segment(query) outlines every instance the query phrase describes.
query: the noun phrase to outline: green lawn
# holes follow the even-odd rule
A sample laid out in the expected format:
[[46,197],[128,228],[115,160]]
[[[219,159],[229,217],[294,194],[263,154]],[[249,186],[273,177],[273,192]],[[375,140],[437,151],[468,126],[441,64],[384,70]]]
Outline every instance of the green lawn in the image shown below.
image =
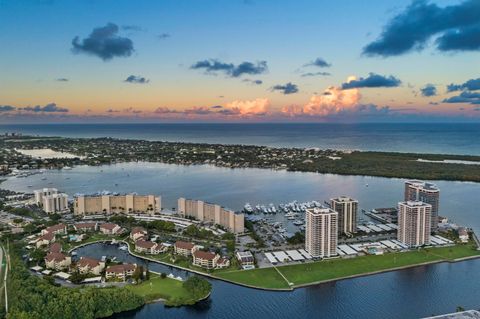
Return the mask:
[[259,269],[247,270],[242,270],[227,272],[223,272],[214,275],[217,277],[229,280],[236,282],[259,287],[268,288],[278,289],[283,288],[289,288],[288,284],[282,276],[273,268],[263,268]]
[[[388,253],[384,255],[376,256],[366,256],[347,259],[337,259],[299,264],[292,265],[278,266],[277,268],[294,286],[328,280],[332,280],[343,277],[407,266],[428,262],[452,260],[459,258],[480,255],[480,251],[475,250],[473,245],[459,245],[452,247],[432,248],[415,251],[399,253]],[[216,275],[219,277],[241,283],[266,288],[288,288],[288,284],[282,276],[280,276],[275,268],[261,268],[263,269],[233,271]]]
[[191,297],[188,291],[182,286],[182,282],[174,279],[166,278],[162,279],[161,277],[157,276],[152,276],[151,279],[140,284],[136,285],[128,285],[127,288],[133,292],[143,297],[148,302],[156,300],[161,298],[171,302],[176,301],[176,302],[180,301],[185,304],[191,304],[195,302]]

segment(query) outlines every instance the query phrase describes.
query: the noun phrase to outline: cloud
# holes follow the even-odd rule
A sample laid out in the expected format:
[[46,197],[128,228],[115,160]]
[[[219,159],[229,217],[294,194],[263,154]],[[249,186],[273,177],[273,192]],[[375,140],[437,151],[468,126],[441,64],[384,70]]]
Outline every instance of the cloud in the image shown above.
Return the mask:
[[165,107],[157,107],[153,113],[160,114],[170,114],[179,113],[178,111],[170,109],[171,108]]
[[213,105],[215,106],[211,106],[210,108],[215,109],[221,109],[224,107],[220,105]]
[[316,58],[315,60],[308,63],[303,66],[314,66],[322,68],[329,67],[332,65],[324,60],[325,59],[320,58]]
[[472,91],[476,90],[480,90],[480,78],[476,78],[478,79],[471,79],[461,84],[453,84],[447,85],[447,92],[450,92],[464,90],[468,90]]
[[447,103],[467,103],[475,105],[480,104],[480,93],[467,91],[462,91],[459,95],[444,99],[442,102]]
[[135,25],[124,25],[120,28],[122,28],[122,30],[129,31],[138,31],[136,32],[144,31],[144,30],[141,26]]
[[157,34],[157,38],[161,40],[166,39],[170,37],[171,37],[171,35],[167,33],[162,33],[158,35]]
[[109,109],[105,112],[110,113],[118,113],[121,111],[113,109]]
[[389,87],[398,87],[401,83],[401,81],[393,76],[384,76],[373,73],[369,73],[369,76],[365,78],[360,77],[359,79],[352,79],[349,81],[342,84],[342,89],[363,88]]
[[265,73],[268,69],[266,61],[261,61],[256,63],[248,62],[243,62],[238,65],[235,65],[231,63],[225,63],[215,59],[210,59],[208,60],[198,61],[189,68],[194,69],[202,69],[209,73],[213,73],[222,72],[230,77],[238,77],[244,74],[248,74],[252,75]]
[[248,79],[244,79],[243,82],[247,82],[254,85],[259,85],[263,84],[263,81],[258,79],[256,80]]
[[70,80],[66,78],[58,78],[56,79],[55,80],[55,81],[60,82],[67,82]]
[[224,108],[228,110],[233,114],[237,114],[241,116],[264,115],[269,113],[271,107],[270,102],[267,98],[258,98],[254,100],[236,100],[226,104]]
[[358,89],[344,89],[332,86],[326,89],[324,93],[320,95],[313,95],[310,99],[308,103],[301,107],[297,106],[287,106],[282,109],[282,113],[291,116],[305,115],[314,116],[325,116],[338,113],[339,112],[353,107],[357,105],[361,97],[360,93]]
[[437,88],[432,84],[426,84],[424,87],[420,88],[421,95],[425,97],[429,97],[437,95]]
[[78,36],[72,40],[72,51],[75,53],[84,53],[96,56],[105,61],[111,60],[115,57],[129,57],[134,51],[133,43],[131,39],[124,37],[118,36],[119,27],[115,24],[109,22],[106,26],[95,28],[87,38],[80,40]]
[[0,113],[4,112],[8,112],[13,111],[17,108],[16,107],[8,105],[0,105]]
[[308,72],[303,74],[302,73],[301,77],[305,77],[322,76],[329,76],[332,74],[328,72]]
[[425,0],[414,1],[403,11],[391,19],[384,28],[378,39],[370,43],[363,48],[363,53],[368,56],[377,56],[386,57],[404,54],[413,50],[419,51],[424,49],[431,38],[438,35],[440,36],[435,40],[436,49],[440,51],[471,51],[480,49],[480,1],[476,0],[467,0],[450,6],[440,7],[435,4]]
[[70,111],[66,108],[59,107],[54,103],[50,103],[43,106],[38,105],[31,107],[33,106],[22,107],[24,108],[19,108],[19,110],[38,113],[36,112],[55,113],[63,113],[68,112]]
[[284,85],[276,85],[271,88],[271,91],[280,91],[284,94],[286,95],[296,93],[299,91],[297,85],[290,82],[289,82]]
[[124,81],[124,82],[140,84],[145,84],[149,83],[150,80],[149,80],[144,77],[132,75],[129,75]]

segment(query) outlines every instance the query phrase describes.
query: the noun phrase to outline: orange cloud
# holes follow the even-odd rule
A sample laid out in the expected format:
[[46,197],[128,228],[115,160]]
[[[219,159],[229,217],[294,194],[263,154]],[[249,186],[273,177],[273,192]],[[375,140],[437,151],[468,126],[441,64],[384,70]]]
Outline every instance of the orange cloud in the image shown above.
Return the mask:
[[[309,102],[303,106],[293,105],[287,106],[282,108],[281,112],[286,115],[293,116],[299,115],[322,116],[326,116],[353,109],[358,105],[361,98],[361,95],[358,89],[353,89],[343,90],[339,87],[331,86],[324,91],[322,95],[315,95],[310,98]],[[349,76],[349,80],[353,79]]]
[[241,116],[264,115],[270,112],[271,105],[269,99],[265,98],[258,98],[254,100],[236,100],[226,104],[224,109],[230,110],[233,114],[237,114]]

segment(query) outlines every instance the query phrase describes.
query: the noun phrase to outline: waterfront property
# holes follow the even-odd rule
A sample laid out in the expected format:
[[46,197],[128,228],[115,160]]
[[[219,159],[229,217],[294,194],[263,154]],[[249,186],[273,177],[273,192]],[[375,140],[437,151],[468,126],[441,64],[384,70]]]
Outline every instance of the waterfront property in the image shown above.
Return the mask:
[[338,228],[339,234],[352,234],[356,232],[357,216],[358,205],[358,201],[349,197],[345,196],[341,196],[339,197],[330,199],[330,205],[332,209],[338,213]]
[[105,213],[106,214],[144,213],[151,214],[159,213],[161,210],[161,196],[149,195],[126,194],[128,195],[100,195],[96,196],[92,195],[84,195],[75,197],[74,202],[74,215],[92,215]]
[[233,211],[216,204],[213,204],[198,200],[179,198],[177,211],[180,215],[194,218],[201,221],[214,223],[223,227],[234,233],[244,233],[244,214],[238,214]]
[[440,192],[439,188],[434,184],[418,180],[410,180],[405,182],[404,201],[420,201],[431,205],[431,231],[437,230],[438,222],[439,202]]
[[174,245],[174,253],[185,257],[193,256],[192,255],[198,248],[199,247],[194,244],[189,242],[180,241],[176,241]]
[[108,266],[105,271],[105,277],[108,279],[114,279],[112,278],[119,279],[125,281],[127,278],[132,276],[138,265],[134,264],[121,264],[119,265]]
[[61,224],[54,225],[46,228],[41,231],[41,234],[45,234],[50,233],[56,235],[63,235],[67,234],[67,228],[66,224],[60,223]]
[[50,269],[61,270],[68,268],[71,264],[71,257],[66,255],[62,253],[58,253],[52,252],[53,253],[48,253],[45,258],[45,263],[46,267]]
[[135,227],[131,229],[130,236],[129,236],[131,240],[135,242],[136,241],[141,238],[146,236],[148,234],[146,230],[142,227]]
[[330,257],[337,255],[338,225],[338,213],[329,208],[312,208],[306,210],[306,218],[305,250],[313,257],[318,258]]
[[100,275],[103,270],[105,267],[105,262],[97,260],[92,258],[86,257],[81,257],[79,261],[76,264],[76,269],[82,274],[87,274]]
[[104,223],[99,226],[99,228],[100,232],[106,235],[115,235],[121,232],[122,228],[118,225],[113,223]]
[[235,253],[236,257],[243,269],[250,269],[255,267],[255,262],[253,254],[249,251],[239,251]]
[[73,224],[74,229],[78,232],[94,232],[98,230],[98,223],[94,222],[82,222],[84,223],[79,223]]
[[432,205],[418,201],[408,201],[398,203],[398,240],[409,247],[416,247],[430,244],[431,218]]
[[141,253],[156,255],[160,253],[165,252],[168,248],[160,244],[150,241],[149,241],[142,239],[138,239],[140,240],[135,241],[135,251]]

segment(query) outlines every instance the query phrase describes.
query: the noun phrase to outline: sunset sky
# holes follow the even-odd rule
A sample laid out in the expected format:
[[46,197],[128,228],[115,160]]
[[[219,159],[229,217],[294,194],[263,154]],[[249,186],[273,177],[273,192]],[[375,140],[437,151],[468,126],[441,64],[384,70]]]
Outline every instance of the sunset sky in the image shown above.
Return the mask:
[[158,1],[90,0],[86,1],[52,0],[0,0],[0,123],[101,122],[177,122],[194,121],[209,122],[230,121],[234,122],[437,121],[480,121],[480,1],[403,1],[393,0],[345,1],[185,0]]

